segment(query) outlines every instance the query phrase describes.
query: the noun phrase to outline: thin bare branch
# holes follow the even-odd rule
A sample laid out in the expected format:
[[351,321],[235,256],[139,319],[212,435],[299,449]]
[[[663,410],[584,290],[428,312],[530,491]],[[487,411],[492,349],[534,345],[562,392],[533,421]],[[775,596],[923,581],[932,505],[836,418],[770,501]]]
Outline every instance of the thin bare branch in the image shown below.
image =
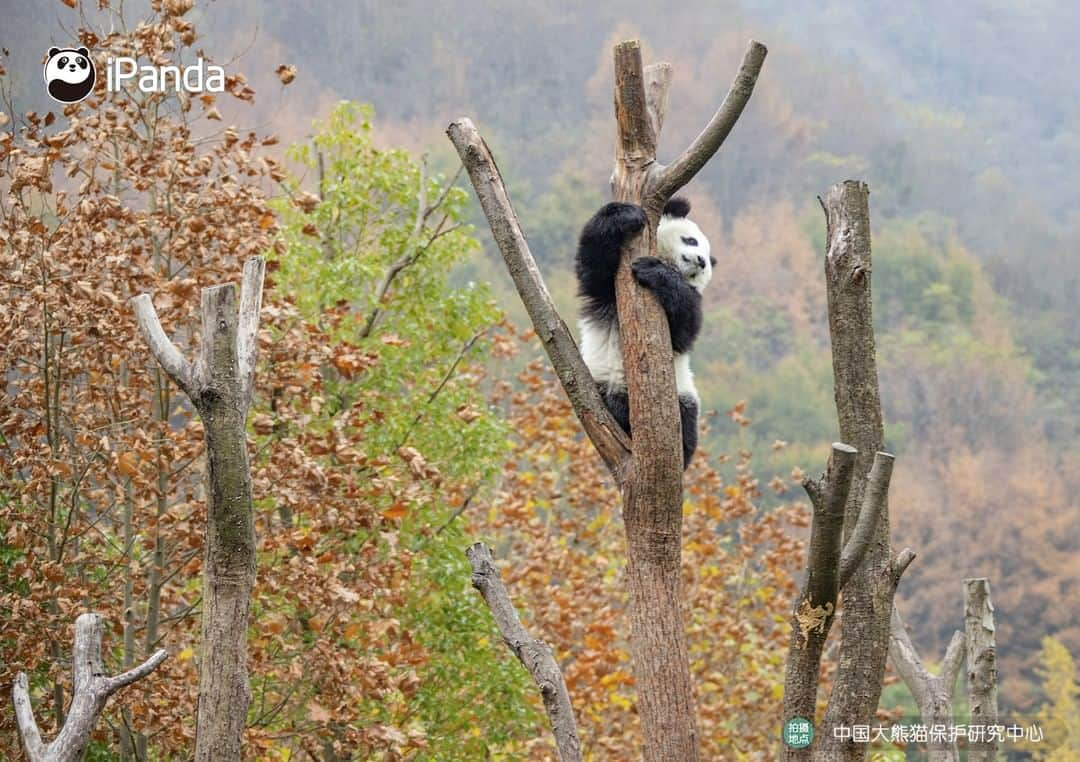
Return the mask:
[[109,679],[106,689],[108,696],[123,688],[143,678],[153,671],[167,658],[168,654],[164,649],[159,649],[141,664]]
[[258,330],[265,270],[265,263],[262,257],[250,257],[244,265],[241,287],[237,341],[238,367],[242,399],[245,405],[250,405],[253,380],[258,354]]
[[132,298],[130,302],[134,310],[138,326],[143,337],[153,356],[177,386],[190,395],[193,388],[193,369],[165,333],[163,329],[149,294],[142,294]]
[[42,741],[40,732],[33,714],[28,688],[28,679],[25,673],[19,672],[16,677],[13,689],[13,701],[18,728],[27,757],[32,762],[38,762],[45,758],[46,748]]
[[630,456],[630,440],[606,408],[568,328],[557,311],[526,241],[497,167],[489,149],[470,119],[462,118],[450,123],[447,133],[457,150],[468,173],[503,257],[536,331],[569,398],[586,432],[613,474],[621,474]]
[[560,759],[564,762],[578,761],[582,759],[581,745],[571,704],[563,676],[550,648],[546,643],[530,636],[523,626],[495,565],[490,549],[482,543],[475,543],[465,552],[472,566],[472,586],[480,592],[492,613],[504,641],[532,676],[541,692],[546,711],[551,722]]
[[839,585],[842,590],[854,571],[862,561],[874,536],[876,526],[886,503],[895,457],[888,453],[877,451],[868,477],[856,525],[844,546],[840,561],[839,574]]
[[767,53],[766,46],[751,39],[737,74],[723,102],[706,127],[683,153],[669,165],[659,170],[650,184],[650,198],[660,206],[683,186],[687,184],[718,150],[736,123],[750,98]]

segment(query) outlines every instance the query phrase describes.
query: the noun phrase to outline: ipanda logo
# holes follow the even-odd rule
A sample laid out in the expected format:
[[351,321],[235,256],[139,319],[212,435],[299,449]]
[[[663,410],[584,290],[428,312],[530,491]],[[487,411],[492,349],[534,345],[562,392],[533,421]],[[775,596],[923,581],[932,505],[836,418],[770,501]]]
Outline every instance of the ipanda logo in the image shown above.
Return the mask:
[[[106,89],[111,92],[118,92],[126,82],[134,80],[139,91],[146,93],[186,91],[190,93],[211,92],[225,92],[225,72],[221,66],[206,64],[201,57],[193,64],[183,67],[172,65],[157,66],[139,65],[135,58],[121,56],[115,58],[109,57],[106,62]],[[84,99],[93,91],[96,80],[96,70],[87,47],[63,48],[51,47],[44,68],[44,77],[49,95],[56,101],[66,104],[76,103]]]

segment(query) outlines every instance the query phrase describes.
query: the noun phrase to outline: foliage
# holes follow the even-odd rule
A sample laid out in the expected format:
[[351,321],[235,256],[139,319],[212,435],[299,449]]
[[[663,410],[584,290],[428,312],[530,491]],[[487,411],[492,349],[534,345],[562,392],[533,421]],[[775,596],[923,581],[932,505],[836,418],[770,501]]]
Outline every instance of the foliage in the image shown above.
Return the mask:
[[1046,636],[1043,640],[1039,666],[1035,671],[1041,679],[1044,703],[1037,716],[1045,736],[1045,744],[1032,745],[1033,758],[1047,762],[1066,762],[1080,755],[1080,687],[1077,683],[1077,664],[1067,648],[1059,640]]
[[[584,436],[553,375],[538,360],[529,362],[515,386],[507,382],[496,385],[495,400],[505,407],[514,435],[514,449],[494,496],[471,519],[476,536],[490,541],[505,564],[501,573],[530,631],[554,647],[573,702],[584,746],[600,758],[622,759],[636,756],[640,741],[634,709],[635,698],[624,611],[623,541],[618,495],[591,444]],[[806,527],[805,509],[793,504],[766,511],[757,504],[761,492],[745,451],[737,457],[729,482],[713,466],[728,459],[697,455],[687,477],[689,488],[684,511],[684,577],[691,662],[698,686],[698,717],[704,757],[742,760],[773,746],[777,738],[790,601],[794,595],[793,572],[802,560],[803,543],[793,538],[792,527]],[[549,758],[552,752],[548,734],[538,727],[531,758]]]
[[[101,612],[113,627],[105,663],[112,673],[143,659],[160,644],[167,644],[174,655],[155,675],[114,703],[97,739],[120,738],[128,754],[153,736],[156,748],[175,749],[191,742],[196,671],[190,658],[196,637],[201,538],[198,425],[137,340],[128,297],[151,289],[167,327],[196,325],[198,310],[197,285],[237,279],[240,261],[269,247],[274,224],[260,182],[278,171],[262,148],[274,141],[222,125],[222,111],[254,97],[238,72],[227,79],[229,103],[128,90],[107,94],[103,77],[90,99],[57,112],[19,114],[0,136],[0,266],[5,274],[6,298],[0,306],[0,338],[6,382],[3,394],[0,521],[5,569],[0,582],[0,682],[8,686],[16,669],[30,672],[37,715],[46,733],[67,697],[64,657],[75,616],[88,608]],[[80,30],[78,41],[94,49],[99,68],[107,55],[138,55],[174,61],[190,49],[196,35],[183,4],[169,4],[129,31]],[[11,713],[1,715],[0,756],[16,757]],[[120,16],[105,10],[105,28],[127,29]],[[190,334],[178,331],[177,340],[190,352]],[[11,90],[0,80],[6,101]]]
[[[270,250],[251,439],[260,564],[249,638],[253,697],[246,744],[259,758],[282,759],[307,751],[329,760],[348,753],[473,758],[475,739],[460,740],[463,726],[508,749],[536,719],[520,696],[526,681],[508,656],[482,642],[489,625],[471,603],[462,529],[452,516],[491,476],[505,447],[504,428],[483,404],[486,373],[474,360],[498,316],[481,286],[448,289],[447,271],[477,246],[459,224],[465,194],[435,176],[422,180],[432,217],[417,224],[421,170],[404,152],[376,150],[363,107],[341,105],[314,142],[330,166],[321,201],[294,181],[266,151],[278,139],[219,126],[228,107],[214,98],[103,92],[94,97],[59,114],[25,114],[15,131],[0,134],[0,254],[9,286],[0,328],[7,377],[3,410],[0,584],[2,683],[18,669],[30,670],[36,712],[46,733],[67,693],[64,657],[76,613],[97,609],[115,628],[105,659],[112,672],[164,644],[173,655],[156,675],[109,705],[90,752],[92,758],[185,756],[193,742],[202,533],[201,426],[138,341],[126,298],[148,290],[180,350],[192,354],[189,326],[198,324],[198,286],[236,279],[245,257]],[[196,40],[183,3],[169,5],[131,32],[81,31],[81,41],[104,54],[178,55]],[[0,755],[17,756],[11,713],[5,713]],[[242,102],[254,97],[241,74],[229,74],[229,92]],[[282,182],[289,200],[269,207],[265,181]],[[388,269],[406,255],[409,262],[374,296]]]
[[[482,402],[483,369],[471,357],[490,345],[485,336],[499,317],[482,287],[447,288],[448,270],[477,247],[459,222],[465,192],[430,176],[403,151],[378,149],[371,140],[371,109],[343,102],[316,129],[314,140],[289,151],[303,166],[320,172],[317,197],[289,178],[279,209],[285,254],[274,261],[278,290],[295,296],[295,325],[272,338],[274,365],[264,373],[274,384],[269,405],[256,413],[255,426],[262,433],[257,470],[291,540],[277,545],[264,563],[269,575],[300,557],[305,562],[259,599],[282,630],[267,651],[268,704],[278,708],[265,730],[277,748],[301,749],[330,738],[338,755],[345,750],[388,750],[441,760],[477,758],[487,746],[511,746],[536,720],[521,696],[526,682],[509,656],[486,645],[489,624],[472,604],[462,528],[454,516],[490,478],[505,447],[504,427]],[[305,472],[310,487],[289,493],[281,480],[303,485]],[[282,745],[284,728],[296,737]]]

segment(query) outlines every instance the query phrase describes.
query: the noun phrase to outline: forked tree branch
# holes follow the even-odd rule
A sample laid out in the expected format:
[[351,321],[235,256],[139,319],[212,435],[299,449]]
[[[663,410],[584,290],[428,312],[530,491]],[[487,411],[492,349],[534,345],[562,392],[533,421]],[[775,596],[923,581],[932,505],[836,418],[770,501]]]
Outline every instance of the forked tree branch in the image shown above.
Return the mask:
[[131,302],[141,334],[155,359],[177,386],[191,397],[194,387],[193,368],[165,333],[152,302],[150,295],[143,293],[132,298]]
[[495,565],[490,549],[482,543],[475,543],[465,551],[472,567],[472,586],[480,592],[492,613],[504,641],[531,675],[540,690],[556,741],[559,757],[562,762],[579,762],[582,758],[581,745],[571,704],[563,676],[550,647],[542,641],[530,636],[523,626]]
[[839,589],[843,589],[848,580],[864,558],[871,542],[883,508],[887,503],[888,492],[895,458],[889,453],[877,452],[867,479],[863,499],[855,527],[844,546],[839,565]]
[[[952,704],[957,678],[964,662],[965,646],[964,632],[955,631],[943,657],[939,675],[933,675],[925,667],[905,627],[898,609],[894,602],[890,624],[889,657],[897,671],[917,702],[923,721],[927,726],[952,724]],[[931,741],[928,747],[928,761],[933,762],[959,762],[955,739],[952,743]]]
[[446,132],[456,148],[469,175],[498,246],[535,329],[570,400],[586,432],[609,468],[617,476],[624,471],[630,455],[630,441],[605,406],[567,326],[557,312],[519,224],[500,174],[490,151],[470,119],[462,118],[451,123]]
[[[212,351],[211,337],[220,332],[217,319],[219,302],[233,303],[235,299],[234,285],[229,284],[203,289],[203,354],[199,361],[193,364],[187,361],[165,333],[149,294],[140,294],[130,300],[141,333],[151,353],[172,380],[196,403],[202,390],[210,383],[209,371],[213,364],[206,354]],[[244,265],[241,286],[239,311],[236,318],[235,339],[230,335],[227,339],[235,342],[236,365],[235,372],[240,383],[241,400],[246,410],[251,401],[252,384],[258,353],[258,329],[265,270],[265,263],[262,257],[250,257]]]
[[51,743],[44,743],[33,715],[26,674],[21,672],[17,675],[13,689],[13,700],[18,728],[29,762],[77,762],[83,758],[95,725],[109,698],[120,689],[141,679],[156,669],[167,657],[167,651],[159,650],[142,664],[117,676],[111,677],[106,676],[101,654],[103,629],[101,616],[93,613],[84,613],[76,619],[72,664],[73,674],[71,703],[63,727]]
[[662,206],[676,192],[685,185],[697,174],[719,149],[736,123],[750,98],[767,54],[767,47],[756,41],[750,40],[739,69],[721,105],[705,128],[683,152],[669,166],[656,168],[649,182],[649,200]]

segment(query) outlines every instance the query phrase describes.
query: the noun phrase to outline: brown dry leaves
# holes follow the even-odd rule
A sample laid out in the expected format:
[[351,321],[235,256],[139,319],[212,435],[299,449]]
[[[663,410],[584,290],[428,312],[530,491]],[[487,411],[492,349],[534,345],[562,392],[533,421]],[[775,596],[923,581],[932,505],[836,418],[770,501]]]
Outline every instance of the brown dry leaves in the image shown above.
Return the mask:
[[[520,375],[520,392],[504,382],[496,386],[495,404],[508,405],[517,445],[488,511],[473,512],[475,536],[495,536],[506,545],[501,572],[530,631],[552,645],[560,662],[574,706],[584,747],[605,759],[634,759],[640,749],[622,578],[625,555],[618,494],[593,447],[584,436],[561,389],[542,361],[536,360]],[[798,505],[767,511],[758,507],[759,487],[749,465],[749,453],[740,453],[729,481],[712,469],[701,452],[687,474],[683,566],[692,667],[697,681],[699,725],[704,759],[724,759],[774,746],[780,709],[790,601],[796,591],[791,578],[802,559],[804,543],[792,537],[791,527],[804,513]],[[530,759],[549,759],[553,753],[545,728],[538,728]]]

